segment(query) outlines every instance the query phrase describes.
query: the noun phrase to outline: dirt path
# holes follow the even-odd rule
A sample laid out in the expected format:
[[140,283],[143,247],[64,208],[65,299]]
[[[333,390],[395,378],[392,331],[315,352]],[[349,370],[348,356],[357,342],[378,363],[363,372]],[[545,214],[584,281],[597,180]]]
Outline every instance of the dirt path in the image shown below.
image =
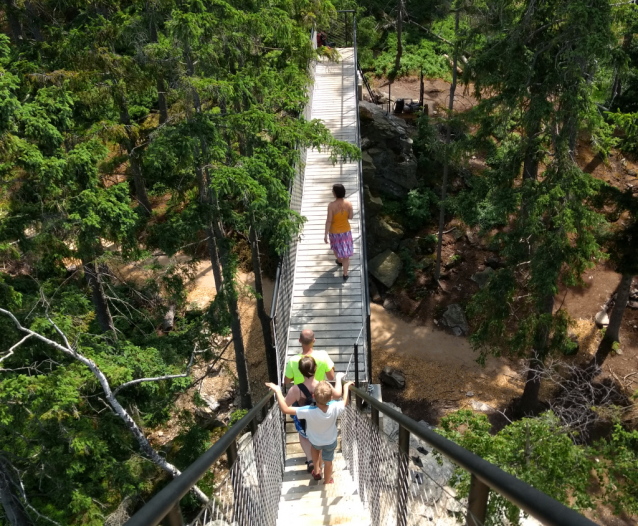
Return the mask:
[[447,412],[463,407],[472,407],[472,403],[484,403],[494,408],[502,408],[514,397],[520,396],[524,385],[522,376],[517,372],[521,365],[506,358],[489,357],[484,368],[476,363],[477,354],[471,349],[467,338],[453,336],[436,328],[433,324],[407,320],[387,311],[377,304],[371,304],[372,320],[373,380],[378,382],[378,376],[385,365],[399,369],[406,376],[406,388],[402,392],[383,387],[384,400],[391,401],[403,407],[409,415],[434,422]]

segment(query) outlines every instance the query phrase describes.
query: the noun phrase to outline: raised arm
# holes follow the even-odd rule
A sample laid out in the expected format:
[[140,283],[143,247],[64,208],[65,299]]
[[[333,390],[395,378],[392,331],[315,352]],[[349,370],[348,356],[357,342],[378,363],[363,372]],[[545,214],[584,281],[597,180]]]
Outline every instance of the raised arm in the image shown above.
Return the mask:
[[343,398],[344,406],[347,406],[349,401],[349,390],[350,386],[354,384],[354,382],[347,382],[346,384],[345,382],[343,389],[344,389],[344,393]]
[[330,205],[328,205],[327,214],[327,218],[325,226],[324,241],[324,243],[328,243],[328,235],[332,221],[333,217],[333,213],[332,209]]
[[342,373],[337,373],[336,376],[336,380],[335,385],[332,389],[332,398],[336,400],[342,397],[343,388],[342,381],[346,374]]
[[291,415],[296,415],[297,408],[291,407],[288,406],[281,392],[280,387],[272,383],[266,383],[265,385],[272,390],[275,394],[281,410],[284,414]]

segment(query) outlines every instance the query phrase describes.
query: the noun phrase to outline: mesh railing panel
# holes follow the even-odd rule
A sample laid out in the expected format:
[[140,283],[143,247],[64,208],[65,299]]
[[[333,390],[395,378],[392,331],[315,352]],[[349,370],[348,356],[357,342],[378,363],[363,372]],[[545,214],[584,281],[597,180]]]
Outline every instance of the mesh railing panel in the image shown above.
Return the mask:
[[207,505],[200,512],[190,526],[250,526],[254,525],[275,526],[277,521],[279,502],[284,469],[285,430],[283,416],[276,404],[268,413],[266,417],[259,426],[255,435],[240,447],[237,458],[228,474],[217,486]]
[[[293,239],[282,259],[279,284],[276,298],[277,306],[274,320],[275,336],[275,341],[277,349],[278,377],[283,382],[287,348],[288,334],[293,295],[294,278],[298,239]],[[296,212],[301,213],[306,156],[306,150],[301,148],[299,161],[295,167],[295,176],[291,189],[290,208]],[[309,99],[303,113],[303,119],[311,120],[313,96],[314,91],[313,86],[315,75],[315,66],[313,62],[309,69],[309,80],[308,93]]]
[[[455,466],[447,461],[438,469],[439,464],[432,456],[427,469],[421,469],[416,464],[418,455],[417,448],[423,448],[415,437],[411,437],[411,445],[409,457],[401,453],[397,442],[392,440],[375,425],[368,416],[351,404],[346,409],[341,419],[342,451],[346,465],[358,486],[361,499],[369,513],[372,526],[434,526],[453,526],[465,524],[468,511],[466,499],[457,499],[455,490],[448,485],[454,476]],[[477,520],[474,524],[483,524]]]

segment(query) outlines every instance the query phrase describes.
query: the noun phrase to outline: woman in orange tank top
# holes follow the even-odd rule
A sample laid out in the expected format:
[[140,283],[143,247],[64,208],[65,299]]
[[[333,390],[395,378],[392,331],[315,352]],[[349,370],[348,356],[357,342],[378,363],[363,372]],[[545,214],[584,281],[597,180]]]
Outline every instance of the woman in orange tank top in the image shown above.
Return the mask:
[[334,184],[332,190],[335,200],[328,205],[327,219],[325,229],[324,243],[330,242],[330,247],[333,251],[336,259],[336,264],[343,267],[343,280],[348,281],[349,258],[353,256],[353,240],[349,220],[353,218],[353,208],[351,203],[345,199],[345,187],[341,184]]

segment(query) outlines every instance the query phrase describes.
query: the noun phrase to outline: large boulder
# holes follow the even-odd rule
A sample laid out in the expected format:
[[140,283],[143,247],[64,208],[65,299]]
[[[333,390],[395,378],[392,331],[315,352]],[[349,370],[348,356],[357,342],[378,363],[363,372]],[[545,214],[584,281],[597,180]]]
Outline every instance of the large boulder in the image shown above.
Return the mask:
[[383,200],[379,197],[375,197],[370,193],[369,187],[365,186],[364,189],[364,208],[367,219],[377,215],[382,210],[383,206]]
[[362,139],[369,145],[375,145],[366,149],[362,161],[364,182],[369,185],[370,189],[386,193],[397,198],[405,198],[410,190],[415,189],[418,183],[416,175],[417,161],[412,148],[413,140],[407,135],[406,124],[404,120],[391,114],[387,115],[383,108],[368,102],[362,101],[359,105]]
[[382,218],[378,217],[366,217],[366,242],[368,257],[372,258],[378,255],[387,249],[394,251],[398,249],[400,242],[404,235],[403,230],[390,224]]
[[394,284],[402,268],[402,262],[399,256],[390,250],[388,249],[375,257],[369,262],[368,269],[371,274],[384,285],[389,288]]
[[488,284],[490,277],[496,272],[493,268],[488,266],[482,271],[478,272],[471,277],[471,280],[477,284],[481,290]]
[[388,366],[383,369],[379,376],[380,382],[388,387],[401,389],[405,388],[405,376],[401,373],[393,368]]
[[441,319],[441,324],[450,328],[456,336],[467,335],[469,332],[469,326],[462,308],[459,304],[452,304],[448,306]]

